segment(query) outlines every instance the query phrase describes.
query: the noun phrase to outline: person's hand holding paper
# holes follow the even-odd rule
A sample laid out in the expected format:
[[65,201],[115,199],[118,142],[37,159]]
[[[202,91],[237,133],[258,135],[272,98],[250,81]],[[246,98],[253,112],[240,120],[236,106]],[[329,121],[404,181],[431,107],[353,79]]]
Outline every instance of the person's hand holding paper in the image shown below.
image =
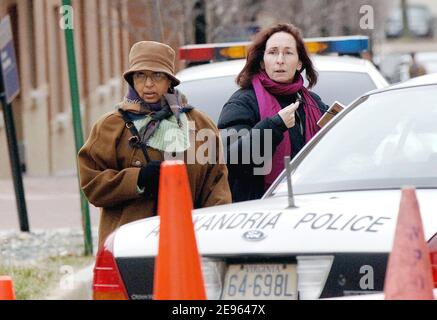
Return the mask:
[[338,101],[335,101],[323,115],[316,124],[320,127],[322,127],[327,123],[338,113],[346,107]]

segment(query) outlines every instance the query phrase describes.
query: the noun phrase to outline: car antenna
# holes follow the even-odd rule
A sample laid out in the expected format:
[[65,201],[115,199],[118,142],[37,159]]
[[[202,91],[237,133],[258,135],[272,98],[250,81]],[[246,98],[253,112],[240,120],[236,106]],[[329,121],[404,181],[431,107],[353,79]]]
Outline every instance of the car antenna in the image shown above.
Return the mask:
[[291,159],[290,156],[286,156],[284,159],[284,163],[286,171],[287,184],[288,194],[288,208],[296,208],[292,186],[291,173],[291,167],[290,163]]

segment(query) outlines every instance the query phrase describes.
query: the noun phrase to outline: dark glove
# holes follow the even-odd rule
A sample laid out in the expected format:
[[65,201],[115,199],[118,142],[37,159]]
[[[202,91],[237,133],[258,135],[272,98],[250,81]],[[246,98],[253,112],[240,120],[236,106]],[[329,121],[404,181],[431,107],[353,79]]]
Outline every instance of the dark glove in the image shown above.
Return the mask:
[[138,178],[137,184],[140,189],[145,189],[144,192],[145,195],[155,199],[157,199],[159,188],[159,183],[160,169],[161,161],[151,161],[145,166],[141,168]]
[[280,130],[284,132],[288,130],[288,129],[281,117],[277,114],[270,118],[271,120]]

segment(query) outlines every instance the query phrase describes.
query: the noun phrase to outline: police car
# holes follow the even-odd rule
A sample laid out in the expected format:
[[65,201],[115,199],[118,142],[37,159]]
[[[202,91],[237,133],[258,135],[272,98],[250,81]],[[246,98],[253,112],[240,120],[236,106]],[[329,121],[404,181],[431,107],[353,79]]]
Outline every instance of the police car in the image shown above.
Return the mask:
[[[416,186],[425,233],[434,261],[433,270],[435,283],[437,283],[437,214],[437,105],[434,100],[437,89],[437,74],[417,78],[361,96],[324,126],[290,164],[291,175],[281,174],[262,199],[202,209],[194,210],[193,217],[208,299],[317,299],[382,291],[388,257],[392,247],[400,200],[400,189],[406,185]],[[95,298],[152,299],[154,266],[158,243],[159,217],[152,217],[122,226],[108,238],[104,247],[97,255],[93,288]],[[292,188],[288,187],[287,176],[291,176]],[[288,192],[293,189],[293,198]]]
[[[331,105],[335,100],[347,105],[365,92],[385,87],[389,84],[386,80],[370,61],[353,56],[368,50],[368,37],[362,36],[349,36],[345,37],[310,38],[305,39],[306,48],[312,54],[312,60],[316,69],[319,73],[318,84],[311,90],[319,95],[326,104]],[[230,97],[238,88],[235,81],[236,77],[245,65],[245,58],[248,43],[228,43],[220,44],[192,45],[181,47],[179,51],[180,58],[190,63],[201,63],[207,61],[220,61],[186,68],[175,75],[183,82],[177,88],[186,95],[190,104],[207,113],[213,121],[217,122],[223,106]]]

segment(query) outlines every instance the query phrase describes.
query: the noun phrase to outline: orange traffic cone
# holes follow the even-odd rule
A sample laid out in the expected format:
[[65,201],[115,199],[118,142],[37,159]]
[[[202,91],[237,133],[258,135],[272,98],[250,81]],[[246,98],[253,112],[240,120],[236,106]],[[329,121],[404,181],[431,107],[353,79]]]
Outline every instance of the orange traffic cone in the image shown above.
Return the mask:
[[159,191],[158,212],[160,216],[159,247],[155,263],[154,288],[154,299],[161,300],[199,300],[206,299],[203,277],[201,270],[201,260],[198,252],[192,217],[192,198],[185,164],[181,161],[165,161],[161,166]]
[[393,248],[389,258],[386,274],[384,290],[385,294],[385,299],[392,300],[433,300],[433,282],[429,251],[428,247],[424,238],[424,232],[417,199],[414,188],[403,188],[402,192],[399,212]]
[[13,287],[13,281],[11,277],[7,276],[0,276],[0,300],[14,300],[16,299]]

